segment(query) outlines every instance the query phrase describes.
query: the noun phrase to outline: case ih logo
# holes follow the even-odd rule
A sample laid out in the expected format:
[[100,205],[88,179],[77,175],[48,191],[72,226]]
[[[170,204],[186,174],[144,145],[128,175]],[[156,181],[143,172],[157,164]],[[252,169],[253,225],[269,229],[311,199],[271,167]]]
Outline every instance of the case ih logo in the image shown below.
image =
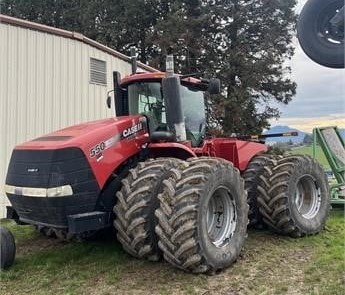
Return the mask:
[[135,125],[124,130],[123,130],[122,134],[118,134],[112,137],[105,141],[99,143],[94,146],[90,149],[90,157],[101,156],[103,151],[109,148],[122,139],[124,139],[129,138],[142,130],[146,128],[146,121],[144,122],[140,122]]
[[144,126],[142,122],[139,123],[129,128],[125,129],[122,133],[122,138],[126,138],[144,129]]

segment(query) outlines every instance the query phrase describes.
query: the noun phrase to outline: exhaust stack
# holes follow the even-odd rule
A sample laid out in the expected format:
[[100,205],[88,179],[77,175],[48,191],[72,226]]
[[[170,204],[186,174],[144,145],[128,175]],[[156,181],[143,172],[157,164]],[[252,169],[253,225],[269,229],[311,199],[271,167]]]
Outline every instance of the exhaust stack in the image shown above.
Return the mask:
[[136,74],[137,70],[137,59],[136,57],[137,53],[136,48],[135,46],[131,46],[130,50],[131,60],[132,74]]
[[174,135],[177,142],[182,142],[187,140],[182,104],[182,100],[180,90],[181,85],[180,82],[180,78],[174,74],[174,66],[173,55],[169,54],[166,59],[166,75],[164,79],[163,77],[162,84],[163,96],[165,101],[167,122],[169,129]]

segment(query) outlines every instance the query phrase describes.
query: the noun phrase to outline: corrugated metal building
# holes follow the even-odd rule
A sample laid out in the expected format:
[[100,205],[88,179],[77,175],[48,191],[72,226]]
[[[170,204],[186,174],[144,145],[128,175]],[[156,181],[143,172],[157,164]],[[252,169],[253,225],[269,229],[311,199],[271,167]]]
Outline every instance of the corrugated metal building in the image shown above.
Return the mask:
[[[0,125],[1,137],[0,160],[0,217],[4,217],[7,200],[3,191],[7,168],[13,147],[17,144],[67,126],[87,121],[113,116],[114,112],[106,107],[105,102],[107,91],[112,89],[112,71],[118,71],[123,75],[131,73],[130,58],[93,40],[87,38],[81,34],[58,29],[2,15],[0,15]],[[153,71],[155,69],[139,63],[140,70]]]

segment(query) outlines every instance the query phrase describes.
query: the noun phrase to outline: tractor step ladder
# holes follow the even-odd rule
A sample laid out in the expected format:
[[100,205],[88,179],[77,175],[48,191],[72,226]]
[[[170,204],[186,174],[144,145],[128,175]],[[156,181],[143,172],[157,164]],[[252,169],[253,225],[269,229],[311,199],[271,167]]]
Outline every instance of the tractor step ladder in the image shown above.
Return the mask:
[[344,140],[341,136],[338,127],[324,127],[322,128],[315,128],[313,131],[313,155],[315,159],[316,154],[316,150],[317,144],[320,146],[331,168],[336,181],[331,182],[330,186],[331,188],[331,204],[341,204],[345,205],[345,149]]

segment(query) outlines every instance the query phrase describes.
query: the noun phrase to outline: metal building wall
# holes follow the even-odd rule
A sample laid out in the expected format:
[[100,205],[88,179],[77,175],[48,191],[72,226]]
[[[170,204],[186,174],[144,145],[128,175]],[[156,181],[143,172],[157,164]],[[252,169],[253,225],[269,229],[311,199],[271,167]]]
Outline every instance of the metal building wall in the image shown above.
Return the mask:
[[[77,40],[66,38],[52,34],[0,22],[0,132],[1,136],[0,159],[0,219],[5,213],[4,207],[7,202],[3,189],[8,163],[10,159],[12,149],[17,144],[58,129],[77,123],[113,116],[113,110],[107,109],[105,102],[108,90],[112,89],[112,71],[119,71],[122,75],[130,73],[131,67],[129,63],[87,44]],[[90,84],[89,80],[90,76],[89,63],[91,57],[106,61],[107,71],[107,86],[102,85]]]

